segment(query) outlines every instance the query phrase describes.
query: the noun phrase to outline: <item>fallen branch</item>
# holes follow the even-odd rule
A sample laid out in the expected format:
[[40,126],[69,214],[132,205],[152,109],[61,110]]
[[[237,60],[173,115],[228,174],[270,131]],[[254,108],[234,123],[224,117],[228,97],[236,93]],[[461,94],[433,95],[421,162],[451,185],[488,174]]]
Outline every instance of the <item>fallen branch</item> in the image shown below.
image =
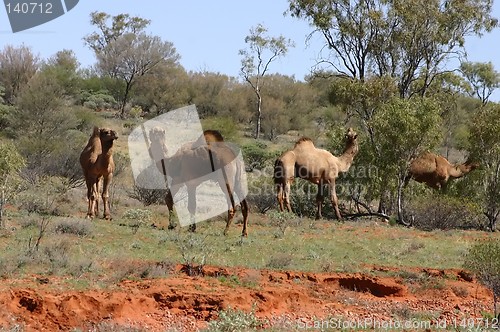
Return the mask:
[[383,213],[373,212],[369,212],[365,213],[360,213],[350,214],[344,215],[344,218],[347,219],[355,219],[363,217],[377,217],[382,218],[388,221],[390,220],[390,216],[387,215]]

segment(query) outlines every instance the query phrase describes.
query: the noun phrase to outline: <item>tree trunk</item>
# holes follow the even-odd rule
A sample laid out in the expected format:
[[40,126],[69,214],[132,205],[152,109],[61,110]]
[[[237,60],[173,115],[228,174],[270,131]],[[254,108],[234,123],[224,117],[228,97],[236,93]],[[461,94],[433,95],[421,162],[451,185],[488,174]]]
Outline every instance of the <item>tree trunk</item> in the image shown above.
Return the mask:
[[403,225],[406,226],[411,226],[411,222],[407,222],[404,220],[403,201],[403,197],[404,179],[404,175],[403,177],[399,176],[398,182],[397,199],[397,204],[398,222]]
[[256,127],[255,134],[255,138],[258,139],[260,138],[261,131],[262,113],[262,98],[259,92],[257,92],[258,99],[257,112]]
[[125,109],[131,87],[131,82],[126,82],[126,85],[124,94],[122,102],[120,108],[120,117],[123,118],[125,117]]

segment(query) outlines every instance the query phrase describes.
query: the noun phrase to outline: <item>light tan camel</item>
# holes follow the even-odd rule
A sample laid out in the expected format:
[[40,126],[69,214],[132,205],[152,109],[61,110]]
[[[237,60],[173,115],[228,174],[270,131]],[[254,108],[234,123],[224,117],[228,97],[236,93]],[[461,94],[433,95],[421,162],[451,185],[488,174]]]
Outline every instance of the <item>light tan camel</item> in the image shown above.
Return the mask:
[[[239,163],[233,150],[223,142],[223,136],[216,130],[205,130],[203,134],[197,141],[185,144],[172,156],[168,157],[168,150],[165,143],[165,132],[162,128],[157,127],[150,129],[150,154],[161,173],[172,178],[171,187],[166,196],[166,203],[171,217],[174,203],[173,198],[176,193],[171,189],[178,190],[183,182],[186,186],[188,194],[188,210],[193,217],[196,211],[196,188],[204,181],[202,177],[218,169],[223,169],[224,182],[217,183],[225,194],[228,202],[228,216],[224,234],[226,236],[235,214],[235,201],[233,196],[234,192],[239,199],[243,217],[243,223],[242,236],[247,236],[248,212],[248,204],[241,189],[241,177],[245,167]],[[194,231],[197,226],[193,223],[189,230]],[[168,228],[174,228],[171,223]]]
[[111,219],[109,203],[109,187],[111,183],[115,166],[113,159],[113,143],[118,137],[116,132],[108,128],[101,128],[95,127],[86,147],[83,150],[80,156],[80,162],[85,178],[87,188],[88,208],[87,217],[92,218],[98,215],[98,202],[99,190],[101,179],[103,179],[103,186],[102,197],[104,208],[103,218],[107,219]]
[[330,199],[338,219],[342,219],[338,206],[338,199],[336,193],[335,182],[340,173],[348,171],[358,151],[357,135],[352,128],[349,128],[346,134],[346,145],[342,155],[338,157],[334,156],[329,152],[325,150],[316,148],[311,139],[303,137],[296,142],[293,149],[285,152],[276,160],[274,170],[274,181],[277,187],[277,198],[280,210],[284,212],[284,203],[286,203],[287,210],[291,212],[290,197],[291,185],[295,177],[301,178],[318,185],[318,192],[316,198],[317,211],[316,216],[317,219],[322,218],[321,210],[324,197],[323,186],[328,185],[330,192]]
[[451,180],[462,177],[478,167],[479,167],[479,163],[473,162],[469,160],[464,163],[455,165],[450,164],[447,159],[443,157],[430,152],[425,152],[411,162],[407,177],[405,179],[405,187],[411,178],[418,182],[423,183],[434,189],[445,190],[448,182]]

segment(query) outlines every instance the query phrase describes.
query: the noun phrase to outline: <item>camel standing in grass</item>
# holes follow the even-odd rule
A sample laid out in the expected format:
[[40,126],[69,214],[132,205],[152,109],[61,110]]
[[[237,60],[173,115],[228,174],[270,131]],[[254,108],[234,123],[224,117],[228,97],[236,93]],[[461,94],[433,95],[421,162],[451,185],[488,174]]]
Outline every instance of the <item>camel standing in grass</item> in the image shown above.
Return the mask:
[[451,180],[462,177],[478,167],[480,165],[469,160],[464,163],[456,165],[451,164],[443,157],[430,152],[426,152],[415,159],[411,163],[407,177],[405,179],[405,187],[411,178],[418,182],[423,183],[434,189],[445,190],[448,182]]
[[[196,211],[196,188],[205,180],[201,178],[220,168],[225,180],[218,183],[223,192],[225,192],[228,204],[228,215],[224,235],[228,232],[235,214],[235,202],[233,194],[235,192],[239,199],[243,217],[243,225],[242,236],[247,236],[248,210],[248,204],[243,195],[241,187],[242,172],[244,167],[239,163],[233,150],[224,143],[222,135],[216,130],[205,130],[202,136],[195,142],[185,144],[173,155],[168,158],[168,150],[165,143],[165,132],[162,128],[157,127],[150,129],[150,143],[149,152],[161,173],[172,178],[172,182],[166,196],[166,203],[171,217],[174,203],[173,198],[182,183],[187,186],[188,200],[188,211],[193,217]],[[193,232],[197,225],[193,223],[190,228]],[[170,223],[169,228],[174,227]]]
[[112,149],[114,140],[118,138],[117,133],[109,128],[101,128],[95,127],[86,147],[83,150],[80,156],[80,162],[85,178],[87,188],[88,208],[87,217],[92,218],[98,215],[98,202],[99,190],[101,179],[103,179],[103,186],[102,197],[104,208],[103,218],[110,220],[111,219],[109,203],[109,187],[111,183],[115,166],[113,159],[113,153]]
[[291,185],[295,177],[301,178],[318,185],[318,192],[316,198],[316,203],[317,207],[316,218],[318,219],[322,218],[321,209],[324,197],[323,186],[328,185],[330,192],[330,199],[338,219],[342,219],[338,206],[338,199],[336,193],[335,182],[340,173],[348,172],[354,158],[359,151],[356,132],[350,127],[346,134],[346,145],[342,155],[337,157],[325,150],[316,148],[313,143],[309,138],[303,137],[296,142],[293,149],[285,152],[276,160],[274,170],[274,181],[277,187],[277,197],[280,210],[284,212],[284,202],[287,209],[291,213],[290,197]]

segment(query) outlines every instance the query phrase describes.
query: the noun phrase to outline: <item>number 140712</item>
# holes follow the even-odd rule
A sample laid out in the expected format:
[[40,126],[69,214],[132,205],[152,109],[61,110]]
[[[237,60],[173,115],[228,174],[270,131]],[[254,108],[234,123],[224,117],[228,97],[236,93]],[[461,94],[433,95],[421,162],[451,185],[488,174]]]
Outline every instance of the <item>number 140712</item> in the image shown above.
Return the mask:
[[459,319],[453,320],[452,325],[457,328],[467,328],[471,329],[478,328],[495,329],[500,328],[500,323],[498,317],[494,317],[496,318],[469,318]]
[[8,3],[5,4],[8,14],[52,14],[52,9],[53,5],[49,2],[45,3],[29,2],[19,2],[14,4]]

